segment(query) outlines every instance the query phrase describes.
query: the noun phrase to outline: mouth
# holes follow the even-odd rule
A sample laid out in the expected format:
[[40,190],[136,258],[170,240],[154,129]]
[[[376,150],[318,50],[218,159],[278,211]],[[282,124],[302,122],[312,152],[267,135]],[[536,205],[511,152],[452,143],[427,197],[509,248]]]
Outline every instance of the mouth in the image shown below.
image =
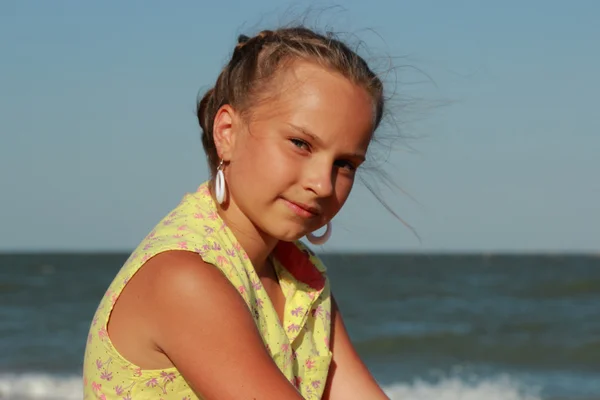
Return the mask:
[[283,198],[285,204],[295,213],[300,216],[306,218],[312,218],[317,217],[322,213],[319,207],[297,202],[294,202]]

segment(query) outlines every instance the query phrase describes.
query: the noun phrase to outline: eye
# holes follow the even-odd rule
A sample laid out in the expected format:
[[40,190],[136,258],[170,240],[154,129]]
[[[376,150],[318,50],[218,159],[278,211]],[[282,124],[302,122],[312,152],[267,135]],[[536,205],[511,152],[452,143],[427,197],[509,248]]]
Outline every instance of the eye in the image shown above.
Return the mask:
[[349,170],[350,171],[355,171],[357,168],[357,166],[353,163],[351,161],[345,160],[338,160],[333,164],[337,167]]
[[292,144],[300,149],[304,150],[308,150],[310,149],[310,145],[305,141],[300,139],[294,138],[289,140]]

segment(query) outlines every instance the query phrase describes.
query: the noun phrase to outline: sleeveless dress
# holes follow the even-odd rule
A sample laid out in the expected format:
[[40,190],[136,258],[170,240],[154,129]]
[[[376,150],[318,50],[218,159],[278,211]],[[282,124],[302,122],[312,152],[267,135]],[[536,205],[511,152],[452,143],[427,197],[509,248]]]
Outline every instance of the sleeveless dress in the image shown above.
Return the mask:
[[84,399],[121,400],[192,400],[199,399],[175,367],[157,370],[144,370],[125,359],[113,346],[106,330],[112,308],[129,279],[152,257],[162,252],[173,250],[184,250],[198,253],[204,261],[219,268],[242,296],[253,316],[267,350],[278,367],[305,399],[320,399],[324,389],[332,356],[329,346],[331,322],[331,303],[329,283],[324,266],[317,256],[300,242],[280,242],[274,252],[274,264],[285,299],[283,326],[247,255],[218,214],[216,206],[205,181],[196,192],[185,195],[180,204],[161,221],[139,245],[119,271],[103,297],[92,320],[85,351],[83,369]]

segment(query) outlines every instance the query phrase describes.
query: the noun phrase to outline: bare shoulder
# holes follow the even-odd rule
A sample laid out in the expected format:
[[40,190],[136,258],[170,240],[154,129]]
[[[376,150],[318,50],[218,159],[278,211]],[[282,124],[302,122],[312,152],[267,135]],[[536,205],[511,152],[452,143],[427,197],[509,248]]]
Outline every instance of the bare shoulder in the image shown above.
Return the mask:
[[[139,272],[140,278],[144,281],[145,291],[145,296],[153,310],[158,311],[167,303],[177,300],[185,300],[186,296],[195,301],[199,297],[206,299],[202,294],[210,294],[218,296],[223,289],[231,289],[231,285],[218,268],[204,261],[198,254],[186,251],[168,251],[151,258]],[[240,296],[233,296],[229,293],[223,297],[235,301]]]
[[[180,324],[184,321],[191,326],[201,319],[211,319],[216,318],[225,311],[230,315],[247,319],[250,315],[244,301],[229,281],[217,267],[204,261],[198,254],[185,251],[169,251],[160,254],[149,260],[140,272],[140,277],[144,282],[144,296],[150,319],[155,322],[153,332],[157,344],[170,341],[166,336],[172,336],[175,325],[165,323],[171,320]],[[250,317],[247,322],[254,322]]]
[[153,258],[140,270],[145,286],[144,291],[148,325],[154,345],[171,360],[197,393],[207,399],[243,399],[247,398],[274,399],[301,399],[296,390],[279,370],[267,351],[250,312],[243,298],[218,268],[203,261],[199,255],[190,252],[174,251],[164,253]]

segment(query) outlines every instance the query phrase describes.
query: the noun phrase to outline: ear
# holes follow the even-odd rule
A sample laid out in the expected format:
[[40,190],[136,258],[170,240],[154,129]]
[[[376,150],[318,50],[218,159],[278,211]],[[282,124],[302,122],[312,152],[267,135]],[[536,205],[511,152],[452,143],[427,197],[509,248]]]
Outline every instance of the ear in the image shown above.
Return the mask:
[[236,127],[238,119],[235,110],[230,105],[226,104],[221,107],[216,113],[213,126],[213,137],[219,158],[224,161],[230,161],[233,153],[235,142],[235,138]]

